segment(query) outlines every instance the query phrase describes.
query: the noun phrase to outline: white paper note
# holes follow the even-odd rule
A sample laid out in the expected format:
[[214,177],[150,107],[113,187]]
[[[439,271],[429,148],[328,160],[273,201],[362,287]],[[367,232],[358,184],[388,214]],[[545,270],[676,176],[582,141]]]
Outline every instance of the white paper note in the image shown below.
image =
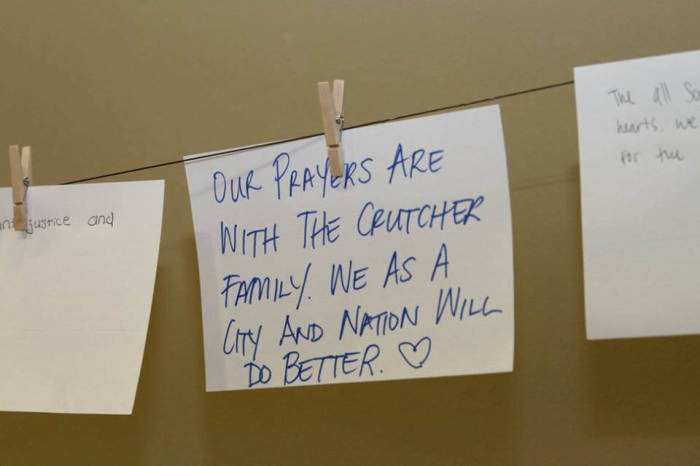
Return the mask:
[[698,273],[700,269],[700,130],[700,51],[575,68],[575,81],[579,131],[586,318],[587,337],[593,339],[688,334],[700,332],[700,301]]
[[28,199],[31,234],[13,231],[11,189],[0,189],[0,394],[0,410],[71,413],[131,414],[142,360],[151,306],[161,230],[164,182],[160,181],[29,187]]
[[513,359],[513,295],[512,244],[508,182],[499,108],[494,106],[343,131],[346,176],[331,180],[326,161],[326,146],[322,136],[188,162],[186,167],[193,214],[200,271],[207,391],[412,378],[511,371]]

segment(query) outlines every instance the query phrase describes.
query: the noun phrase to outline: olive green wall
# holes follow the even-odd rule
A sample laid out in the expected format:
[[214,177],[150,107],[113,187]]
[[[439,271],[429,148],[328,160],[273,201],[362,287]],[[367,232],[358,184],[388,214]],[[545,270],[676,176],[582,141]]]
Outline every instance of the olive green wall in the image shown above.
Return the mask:
[[[106,178],[110,181],[165,178],[166,188],[163,235],[149,333],[133,415],[123,417],[0,413],[0,465],[153,464],[183,465],[216,464],[403,464],[589,465],[594,464],[698,464],[700,460],[700,337],[685,337],[589,342],[585,341],[576,122],[573,86],[564,87],[500,100],[508,156],[513,214],[516,308],[515,372],[509,374],[205,394],[198,277],[191,217],[183,166],[177,165]],[[32,145],[37,184],[55,184],[178,159],[186,154],[321,132],[316,81],[345,78],[347,125],[352,125],[568,80],[573,66],[694,49],[700,47],[700,3],[696,0],[615,2],[608,0],[436,1],[261,1],[255,2],[134,0],[37,2],[5,0],[0,4],[0,149],[14,143]],[[0,164],[0,186],[9,184],[7,162]]]

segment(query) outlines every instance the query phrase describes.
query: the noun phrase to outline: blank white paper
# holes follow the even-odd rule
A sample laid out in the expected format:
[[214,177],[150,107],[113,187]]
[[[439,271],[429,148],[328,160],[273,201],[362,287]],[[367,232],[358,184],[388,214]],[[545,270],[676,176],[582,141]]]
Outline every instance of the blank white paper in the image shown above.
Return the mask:
[[31,234],[13,231],[11,189],[0,189],[0,375],[0,410],[66,413],[131,414],[141,366],[152,300],[161,231],[164,181],[91,184],[68,186],[38,186],[29,188],[28,199]]
[[319,136],[186,162],[197,246],[201,290],[207,391],[211,391],[459,375],[511,371],[513,362],[513,284],[511,219],[505,153],[499,108],[493,106],[343,131],[342,142],[345,158],[345,176],[332,180],[328,172],[325,140]]
[[579,134],[586,319],[587,338],[594,339],[690,334],[700,333],[700,297],[698,293],[700,264],[700,111],[700,52],[690,52],[575,68],[575,81]]

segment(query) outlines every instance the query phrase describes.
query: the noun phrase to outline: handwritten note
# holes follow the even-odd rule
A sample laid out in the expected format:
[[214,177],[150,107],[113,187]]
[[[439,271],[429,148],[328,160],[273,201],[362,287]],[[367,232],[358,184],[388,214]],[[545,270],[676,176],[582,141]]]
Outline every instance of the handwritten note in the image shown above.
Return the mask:
[[10,188],[0,190],[0,410],[71,413],[131,414],[144,348],[153,292],[161,228],[164,182],[158,181],[62,186],[39,186],[30,188],[28,195],[30,234],[14,231],[12,223],[12,201]]
[[187,162],[186,168],[193,214],[200,271],[207,391],[412,378],[511,371],[513,358],[513,289],[511,221],[504,146],[498,106],[482,108],[344,131],[345,176],[331,179],[323,136]]
[[700,296],[697,291],[700,266],[700,218],[697,200],[700,195],[700,51],[576,68],[575,77],[579,132],[587,337],[592,339],[700,333]]

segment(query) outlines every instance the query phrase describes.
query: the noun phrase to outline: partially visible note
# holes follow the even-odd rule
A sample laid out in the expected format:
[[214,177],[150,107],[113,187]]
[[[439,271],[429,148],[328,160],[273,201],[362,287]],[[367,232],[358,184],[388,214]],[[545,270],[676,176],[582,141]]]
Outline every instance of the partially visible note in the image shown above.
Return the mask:
[[575,80],[579,133],[586,318],[587,337],[593,339],[689,334],[700,332],[700,297],[698,293],[700,262],[700,110],[700,51],[575,68]]
[[158,181],[31,187],[28,192],[29,234],[13,230],[11,189],[0,189],[0,410],[68,413],[131,414],[141,365],[152,299],[161,230],[164,182]]

